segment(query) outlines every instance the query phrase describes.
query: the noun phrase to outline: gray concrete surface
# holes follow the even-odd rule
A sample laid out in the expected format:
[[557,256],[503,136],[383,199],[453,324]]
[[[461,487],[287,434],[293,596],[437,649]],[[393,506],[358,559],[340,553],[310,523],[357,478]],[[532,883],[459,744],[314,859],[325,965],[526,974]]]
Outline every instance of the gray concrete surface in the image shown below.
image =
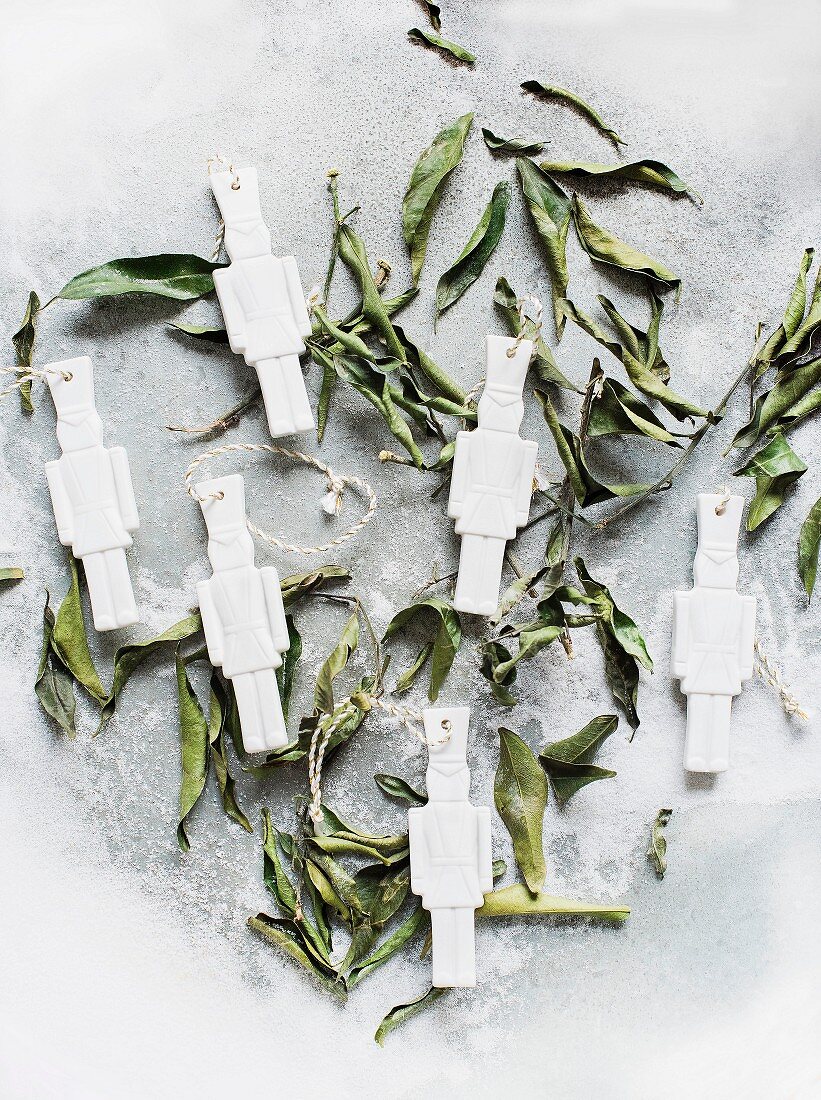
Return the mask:
[[[818,731],[787,718],[763,682],[750,683],[735,708],[732,771],[709,782],[682,773],[683,700],[666,674],[672,589],[690,585],[695,492],[728,483],[752,495],[721,454],[744,411],[742,397],[671,491],[604,536],[580,540],[579,549],[644,629],[657,671],[640,683],[641,728],[631,744],[620,730],[598,757],[619,773],[545,816],[548,889],[570,896],[630,903],[634,914],[621,930],[569,923],[507,923],[479,929],[481,988],[453,994],[377,1048],[370,1037],[387,1008],[422,993],[430,974],[413,955],[382,968],[340,1008],[245,929],[245,917],[267,906],[258,843],[224,819],[211,786],[192,824],[192,852],[180,855],[174,835],[179,770],[173,680],[167,663],[152,663],[128,688],[116,718],[98,740],[84,704],[75,743],[56,736],[32,696],[44,586],[61,594],[67,577],[48,502],[42,463],[57,454],[50,401],[39,391],[36,418],[24,421],[11,400],[3,405],[1,560],[25,565],[27,580],[0,595],[4,640],[0,830],[3,867],[0,1077],[7,1098],[219,1096],[229,1091],[310,1096],[813,1097],[821,1088],[818,1031]],[[408,280],[399,205],[414,159],[446,121],[475,109],[475,131],[434,224],[421,293],[402,324],[469,387],[481,376],[484,333],[500,330],[490,302],[497,273],[548,299],[545,269],[518,195],[502,243],[479,281],[432,333],[432,296],[437,276],[457,254],[498,179],[513,178],[513,163],[490,157],[478,130],[550,136],[556,159],[613,160],[610,144],[571,111],[521,96],[518,83],[532,76],[571,87],[594,102],[630,143],[622,155],[662,158],[706,196],[705,208],[637,187],[582,188],[600,221],[666,262],[685,279],[678,309],[669,298],[662,339],[678,390],[711,404],[748,357],[756,321],[777,322],[805,245],[819,244],[818,7],[810,0],[446,3],[443,32],[479,55],[474,71],[454,67],[404,37],[425,16],[414,3],[133,0],[6,0],[0,81],[7,129],[2,186],[2,331],[7,353],[30,287],[49,297],[73,274],[115,256],[210,249],[216,222],[204,161],[217,147],[257,164],[276,249],[295,253],[307,288],[322,280],[330,237],[324,171],[334,165],[372,257],[390,260],[397,293]],[[143,523],[130,556],[147,637],[182,614],[207,570],[202,523],[180,480],[198,445],[165,432],[169,421],[200,422],[230,406],[248,386],[248,369],[226,350],[198,347],[169,335],[165,319],[217,320],[211,300],[181,310],[147,299],[92,306],[58,303],[42,317],[38,361],[92,354],[108,439],[128,446]],[[358,395],[339,391],[321,457],[373,481],[383,506],[366,537],[339,554],[380,627],[431,574],[453,568],[457,547],[433,478],[376,461],[388,438]],[[612,708],[594,638],[578,635],[572,663],[555,647],[521,670],[519,708],[502,712],[480,678],[472,629],[442,698],[473,704],[473,797],[491,802],[499,723],[510,725],[537,746]],[[818,494],[817,425],[808,422],[791,439],[811,468],[774,519],[741,547],[741,584],[759,598],[760,636],[805,707],[817,707],[817,611],[807,609],[794,569],[797,529]],[[328,801],[368,824],[399,826],[402,815],[376,792],[370,776],[381,769],[418,779],[425,763],[416,743],[376,718],[328,771]],[[243,462],[256,521],[300,538],[319,534],[321,482],[302,468]],[[635,281],[596,271],[571,241],[571,297],[589,309],[603,292],[639,318],[644,308]],[[299,609],[305,647],[295,714],[307,707],[312,669],[332,645],[342,619],[322,604]],[[253,821],[264,804],[284,827],[305,774],[299,769],[241,789]],[[667,879],[657,882],[643,854],[659,806],[673,806]],[[632,444],[612,449],[614,470],[655,473],[669,453]],[[586,379],[595,345],[569,327],[558,360],[575,379]],[[541,443],[544,468],[558,474],[557,458],[532,400],[524,429]],[[233,440],[266,441],[264,422],[255,414],[230,433]],[[544,547],[538,530],[517,549],[523,561],[537,563]],[[260,548],[258,560],[295,573],[305,564]],[[496,819],[495,851],[514,865],[505,830]],[[97,653],[106,671],[117,639],[102,638]],[[342,277],[334,300],[342,309],[352,292]]]

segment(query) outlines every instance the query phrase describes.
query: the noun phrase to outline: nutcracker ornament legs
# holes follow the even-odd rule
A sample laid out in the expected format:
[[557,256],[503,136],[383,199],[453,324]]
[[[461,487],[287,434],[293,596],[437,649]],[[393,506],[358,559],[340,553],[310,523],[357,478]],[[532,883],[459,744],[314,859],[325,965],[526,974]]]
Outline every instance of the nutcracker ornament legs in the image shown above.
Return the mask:
[[[474,910],[483,904],[483,894],[492,889],[491,827],[490,810],[486,807],[473,807],[469,801],[470,774],[465,760],[470,708],[428,708],[423,713],[426,739],[429,745],[429,762],[426,775],[428,801],[426,806],[409,810],[409,835],[412,891],[422,897],[422,906],[430,912],[432,928],[433,986],[441,988],[476,986]],[[450,731],[448,741],[441,743],[442,730]]]
[[222,667],[223,675],[232,681],[237,699],[244,748],[249,754],[271,750],[287,744],[288,740],[275,671],[282,663],[282,655],[288,648],[289,641],[279,579],[276,568],[255,568],[253,539],[247,527],[244,485],[242,475],[230,475],[198,483],[195,487],[208,530],[208,553],[213,571],[211,579],[198,583],[197,590],[209,657],[213,665]]
[[124,550],[132,544],[132,533],[140,526],[126,451],[123,447],[104,448],[102,423],[95,406],[92,362],[87,356],[48,364],[44,369],[57,414],[57,436],[62,452],[61,457],[46,464],[46,473],[60,540],[84,565],[95,628],[100,632],[135,624],[139,619]]
[[694,588],[688,592],[675,592],[672,673],[681,680],[681,691],[688,696],[685,766],[688,771],[714,773],[726,770],[729,765],[729,742],[732,698],[741,693],[741,684],[753,675],[756,602],[754,597],[736,592],[739,569],[736,548],[744,501],[740,495],[699,494],[697,498],[698,543],[694,566]]
[[471,432],[463,431],[457,434],[448,511],[449,516],[456,520],[455,530],[462,538],[458,577],[453,607],[458,611],[486,616],[492,615],[498,606],[502,567],[506,543],[528,519],[538,444],[520,439],[518,434],[523,414],[522,392],[533,349],[533,342],[487,335],[487,379],[478,407],[478,427]]
[[274,438],[311,430],[315,425],[298,356],[305,351],[304,337],[311,334],[311,325],[294,257],[279,258],[272,255],[270,231],[262,219],[256,169],[250,166],[236,170],[231,168],[210,171],[211,186],[224,222],[224,243],[232,264],[214,271],[214,284],[223,314],[232,351],[244,356],[246,363],[256,368],[271,434]]

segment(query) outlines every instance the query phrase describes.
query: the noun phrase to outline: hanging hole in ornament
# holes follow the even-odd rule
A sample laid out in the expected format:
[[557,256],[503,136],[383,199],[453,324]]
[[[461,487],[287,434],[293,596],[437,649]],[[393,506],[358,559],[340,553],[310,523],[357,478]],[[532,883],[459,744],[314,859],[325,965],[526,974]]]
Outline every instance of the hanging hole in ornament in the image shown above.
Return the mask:
[[61,372],[63,381],[68,383],[72,381],[74,376],[72,372],[68,371],[63,371],[65,372]]
[[726,506],[730,498],[725,486],[722,490],[722,498],[716,506],[714,510],[716,515],[720,516],[723,515],[726,510]]
[[212,495],[214,499],[219,500],[223,500],[225,496],[224,492],[220,490]]
[[448,719],[443,719],[441,722],[441,727],[445,732],[450,733],[452,726],[452,722]]

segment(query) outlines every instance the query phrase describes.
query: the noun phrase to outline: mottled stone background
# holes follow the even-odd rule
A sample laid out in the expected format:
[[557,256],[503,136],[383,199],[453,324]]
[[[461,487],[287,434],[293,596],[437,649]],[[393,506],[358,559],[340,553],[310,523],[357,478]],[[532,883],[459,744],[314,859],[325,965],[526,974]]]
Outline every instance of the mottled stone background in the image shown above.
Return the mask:
[[[3,864],[0,1078],[6,1098],[333,1096],[813,1097],[821,1088],[818,1048],[819,734],[785,716],[774,693],[757,679],[734,707],[733,770],[711,781],[682,773],[684,703],[667,671],[672,589],[690,584],[695,492],[728,484],[750,498],[752,487],[720,456],[745,412],[742,395],[669,493],[579,549],[644,629],[657,669],[640,684],[641,727],[631,744],[623,727],[598,757],[619,776],[581,792],[563,813],[549,805],[544,828],[550,891],[631,904],[634,914],[621,930],[546,920],[479,927],[480,989],[455,993],[377,1048],[370,1037],[385,1011],[427,988],[430,965],[411,956],[383,967],[341,1008],[245,929],[245,917],[267,906],[258,843],[224,818],[211,785],[192,821],[192,852],[180,854],[174,836],[179,771],[174,686],[168,660],[150,663],[126,690],[115,719],[98,740],[85,704],[76,742],[57,737],[32,695],[44,587],[61,596],[68,580],[47,497],[42,463],[57,454],[50,401],[38,388],[36,417],[24,420],[11,399],[3,405],[1,561],[25,565],[26,581],[0,594],[4,642],[0,842]],[[572,88],[593,102],[630,143],[622,156],[662,158],[706,196],[704,208],[650,190],[601,184],[582,188],[596,218],[681,273],[685,289],[678,309],[669,297],[662,339],[677,389],[711,405],[749,356],[756,321],[777,323],[804,247],[819,241],[818,4],[811,0],[560,0],[479,4],[445,0],[444,32],[479,55],[475,69],[456,68],[405,38],[426,16],[411,0],[291,0],[4,0],[3,11],[2,327],[6,358],[30,287],[47,299],[73,274],[113,257],[171,251],[210,252],[216,222],[204,161],[217,147],[257,164],[276,250],[296,254],[306,289],[322,280],[330,240],[325,171],[334,165],[372,256],[390,260],[396,293],[408,280],[399,201],[417,155],[446,121],[474,109],[477,124],[434,223],[421,294],[401,323],[468,387],[481,377],[484,333],[501,329],[490,302],[497,274],[548,299],[545,267],[517,193],[502,243],[479,281],[431,333],[434,280],[457,255],[498,179],[514,178],[513,163],[488,154],[478,129],[549,137],[555,159],[613,160],[611,145],[571,110],[520,95],[519,82],[532,76]],[[127,445],[143,522],[129,558],[145,620],[129,636],[146,638],[183,614],[207,569],[202,522],[180,479],[198,444],[167,433],[167,422],[200,422],[231,406],[250,382],[239,358],[174,337],[162,322],[176,316],[214,322],[213,300],[182,310],[148,299],[93,305],[58,303],[43,316],[37,361],[92,354],[107,439]],[[359,395],[339,391],[321,457],[373,481],[383,506],[366,536],[340,554],[380,628],[432,573],[453,569],[457,546],[433,477],[376,461],[389,438]],[[613,708],[594,637],[579,633],[572,663],[555,646],[520,671],[520,706],[506,713],[488,697],[471,628],[443,698],[473,705],[473,798],[490,802],[501,722],[540,745]],[[759,598],[759,635],[806,707],[816,706],[818,615],[807,608],[794,567],[798,527],[819,493],[812,421],[790,437],[811,468],[774,519],[741,546],[741,584]],[[425,760],[413,741],[375,717],[328,770],[328,801],[368,825],[400,827],[402,815],[371,783],[377,769],[420,779]],[[254,518],[295,538],[319,537],[321,482],[304,469],[244,462]],[[570,240],[571,297],[588,310],[604,292],[637,320],[646,314],[636,281],[595,270]],[[297,611],[306,646],[295,713],[305,712],[314,669],[341,627],[341,613],[318,603]],[[255,823],[262,803],[287,828],[303,770],[242,784],[242,797]],[[610,447],[612,472],[658,473],[671,458],[668,449],[639,444]],[[671,806],[668,878],[658,882],[644,858],[650,824],[660,806]],[[558,354],[563,371],[584,381],[596,346],[570,325]],[[556,455],[532,398],[523,428],[541,443],[544,468],[558,475]],[[231,440],[266,441],[258,413],[231,432]],[[517,548],[524,563],[540,560],[543,527]],[[306,566],[262,547],[257,558],[292,573]],[[504,827],[495,819],[495,851],[513,864]],[[352,297],[343,272],[334,299],[341,310]],[[99,641],[102,669],[122,637]]]

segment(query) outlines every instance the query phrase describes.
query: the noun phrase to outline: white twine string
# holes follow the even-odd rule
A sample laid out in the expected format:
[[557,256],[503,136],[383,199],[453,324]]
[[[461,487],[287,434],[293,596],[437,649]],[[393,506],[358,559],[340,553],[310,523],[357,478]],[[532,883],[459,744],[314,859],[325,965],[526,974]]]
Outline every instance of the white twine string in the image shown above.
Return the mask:
[[542,331],[542,303],[535,295],[526,294],[516,302],[519,318],[519,331],[513,343],[506,353],[508,358],[513,358],[524,339],[527,317],[525,310],[526,303],[530,302],[534,308],[534,322],[535,328],[532,338],[532,346],[531,359],[535,355],[536,345]]
[[28,382],[39,380],[45,381],[48,376],[61,376],[66,383],[72,380],[73,374],[69,371],[52,368],[39,369],[35,368],[11,367],[0,367],[0,373],[17,375],[16,380],[9,386],[0,392],[0,397],[4,397]]
[[184,479],[186,491],[195,500],[201,503],[210,498],[221,499],[223,494],[219,492],[210,493],[203,497],[198,495],[192,484],[193,477],[202,463],[208,459],[232,452],[269,452],[297,460],[318,470],[326,476],[329,490],[322,502],[322,508],[328,515],[335,515],[339,513],[345,488],[350,485],[359,489],[368,498],[368,507],[361,519],[340,535],[323,545],[307,547],[289,543],[282,539],[267,533],[247,519],[247,526],[253,534],[272,545],[290,553],[313,554],[323,553],[351,539],[371,521],[378,507],[377,497],[369,483],[363,479],[352,475],[339,475],[315,457],[279,446],[268,445],[229,443],[207,451],[195,458],[185,472]]
[[[353,696],[349,696],[334,708],[334,712],[324,717],[314,729],[308,755],[308,778],[312,797],[308,812],[313,821],[318,823],[322,820],[321,797],[321,775],[325,753],[332,736],[363,707],[354,701]],[[423,744],[429,748],[446,744],[450,739],[452,728],[449,719],[442,719],[443,735],[439,738],[428,738],[419,723],[423,722],[422,716],[408,707],[397,706],[379,694],[364,694],[364,701],[370,706],[380,708],[407,728]],[[358,692],[356,697],[363,702],[363,692]]]
[[726,506],[732,496],[724,486],[721,491],[721,496],[722,498],[716,506],[714,510],[716,515],[720,516],[723,515],[726,510]]
[[808,720],[810,716],[803,709],[797,700],[783,682],[780,670],[769,658],[763,648],[757,637],[754,644],[755,653],[758,659],[755,670],[762,679],[777,691],[784,711],[789,715]]
[[[517,310],[519,318],[519,330],[512,345],[507,349],[506,354],[507,358],[513,358],[524,339],[525,327],[527,319],[525,308],[527,302],[531,302],[534,307],[534,320],[535,330],[532,337],[532,344],[531,361],[536,355],[536,345],[542,331],[542,303],[535,295],[526,295],[517,300]],[[486,377],[482,376],[478,381],[466,394],[465,403],[472,401],[478,396],[486,382]]]

